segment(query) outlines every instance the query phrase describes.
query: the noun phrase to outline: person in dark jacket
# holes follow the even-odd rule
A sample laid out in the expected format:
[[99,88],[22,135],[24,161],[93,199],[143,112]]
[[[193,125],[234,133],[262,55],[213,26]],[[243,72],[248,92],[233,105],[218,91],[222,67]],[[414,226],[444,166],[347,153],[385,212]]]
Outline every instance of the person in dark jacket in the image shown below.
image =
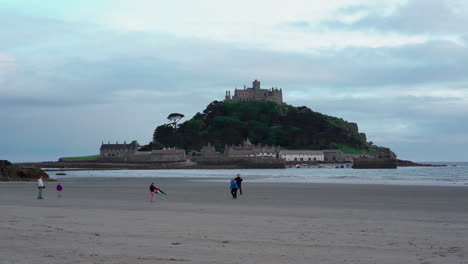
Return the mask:
[[241,174],[237,174],[236,178],[234,180],[236,181],[240,194],[241,196],[242,194],[242,182],[243,180],[241,176],[239,175]]
[[234,200],[235,199],[237,198],[237,193],[238,187],[236,182],[234,178],[232,180],[231,178],[230,187],[231,194]]

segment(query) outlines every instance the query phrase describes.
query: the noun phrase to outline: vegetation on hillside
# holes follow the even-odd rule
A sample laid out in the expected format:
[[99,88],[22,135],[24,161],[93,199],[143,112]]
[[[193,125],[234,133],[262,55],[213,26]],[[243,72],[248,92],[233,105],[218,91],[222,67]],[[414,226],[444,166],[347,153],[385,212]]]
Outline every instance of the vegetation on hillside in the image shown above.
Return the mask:
[[76,160],[85,159],[97,159],[101,156],[99,155],[91,155],[89,156],[85,156],[69,157],[62,157],[62,159],[78,159]]
[[339,148],[348,153],[389,153],[390,149],[377,147],[367,142],[366,135],[358,131],[357,123],[348,122],[340,118],[329,116],[313,111],[305,106],[299,107],[294,107],[290,105],[281,105],[271,102],[260,102],[256,101],[246,102],[226,102],[214,101],[207,106],[203,113],[197,113],[193,118],[178,125],[171,123],[159,126],[154,130],[153,141],[169,147],[178,147],[188,150],[199,150],[209,142],[215,146],[217,150],[223,151],[225,145],[240,144],[247,138],[254,144],[271,145],[279,145],[285,149],[332,149]]

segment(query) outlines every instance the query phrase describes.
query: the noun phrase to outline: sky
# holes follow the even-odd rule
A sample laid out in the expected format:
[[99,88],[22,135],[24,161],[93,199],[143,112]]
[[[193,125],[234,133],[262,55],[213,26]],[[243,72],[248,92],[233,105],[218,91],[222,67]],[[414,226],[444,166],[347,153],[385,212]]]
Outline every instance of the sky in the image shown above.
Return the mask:
[[284,102],[296,106],[306,106],[316,111],[355,122],[373,144],[389,147],[402,159],[417,161],[468,161],[468,26],[468,2],[464,0],[298,0],[294,1],[258,0],[225,1],[221,0],[173,1],[145,0],[0,0],[0,159],[15,161],[43,161],[56,160],[60,157],[98,154],[101,142],[119,142],[137,140],[141,145],[151,141],[154,128],[166,122],[167,114],[178,112],[190,118],[214,100],[222,100],[227,90],[251,85],[254,79],[260,80],[263,88],[282,87]]

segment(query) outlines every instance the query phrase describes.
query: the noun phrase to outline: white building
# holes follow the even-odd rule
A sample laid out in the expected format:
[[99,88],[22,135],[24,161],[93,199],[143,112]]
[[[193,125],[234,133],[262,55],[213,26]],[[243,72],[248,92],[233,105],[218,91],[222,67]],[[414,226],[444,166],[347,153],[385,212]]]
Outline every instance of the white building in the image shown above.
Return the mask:
[[316,150],[281,150],[280,155],[281,158],[285,159],[285,161],[324,161],[324,154],[322,151]]

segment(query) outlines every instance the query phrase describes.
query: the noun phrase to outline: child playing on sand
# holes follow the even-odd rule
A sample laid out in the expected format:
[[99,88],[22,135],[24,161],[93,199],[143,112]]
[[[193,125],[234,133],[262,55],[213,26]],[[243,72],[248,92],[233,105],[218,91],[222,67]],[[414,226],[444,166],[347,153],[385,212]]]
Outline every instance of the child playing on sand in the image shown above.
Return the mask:
[[237,198],[237,194],[238,186],[235,179],[233,178],[232,177],[230,184],[231,195],[233,196],[233,199],[236,199]]
[[156,191],[156,187],[154,186],[154,182],[152,182],[149,189],[151,194],[151,197],[150,202],[154,202],[154,198]]
[[58,198],[61,198],[62,196],[61,191],[62,193],[63,188],[60,182],[58,183],[57,184],[56,189],[58,194]]

